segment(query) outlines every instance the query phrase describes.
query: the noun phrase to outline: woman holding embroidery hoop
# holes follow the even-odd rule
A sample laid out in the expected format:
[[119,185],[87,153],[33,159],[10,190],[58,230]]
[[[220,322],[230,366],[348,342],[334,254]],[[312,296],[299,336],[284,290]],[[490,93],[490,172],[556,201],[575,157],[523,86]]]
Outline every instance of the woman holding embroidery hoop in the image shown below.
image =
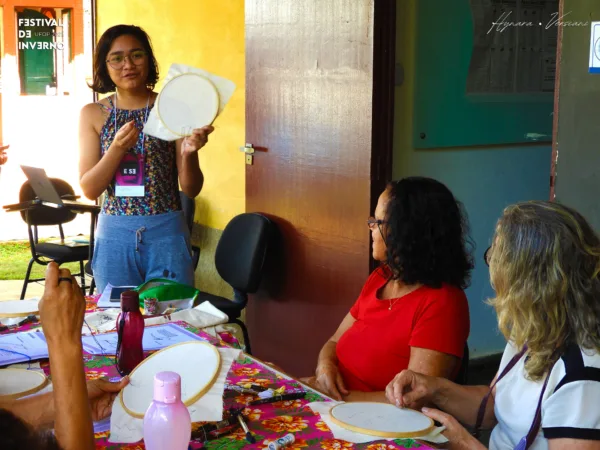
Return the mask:
[[170,278],[185,284],[194,286],[194,275],[190,249],[190,236],[181,208],[178,184],[189,198],[195,198],[203,186],[203,175],[199,165],[198,150],[206,144],[213,127],[209,126],[193,130],[190,136],[171,142],[148,136],[141,132],[157,97],[153,89],[158,80],[158,66],[147,34],[138,26],[118,25],[107,30],[100,39],[95,52],[93,90],[100,94],[115,93],[95,103],[86,105],[81,111],[80,124],[80,182],[86,198],[95,199],[106,193],[99,218],[92,267],[99,292],[107,285],[139,285],[151,278]]
[[467,221],[460,204],[446,186],[431,178],[411,177],[390,183],[380,196],[373,216],[367,220],[372,239],[372,256],[382,264],[368,279],[355,303],[334,334],[324,346],[319,355],[315,376],[303,381],[338,400],[353,401],[385,401],[385,388],[398,371],[408,368],[418,369],[429,374],[452,378],[458,374],[470,326],[468,304],[463,289],[467,286],[472,265],[471,257],[466,247],[468,228]]
[[401,406],[413,407],[427,402],[442,410],[424,409],[425,414],[446,426],[446,434],[453,449],[481,449],[485,448],[459,422],[477,429],[493,428],[489,448],[494,450],[561,449],[600,450],[600,275],[600,240],[586,220],[571,208],[555,203],[536,201],[517,204],[507,208],[498,223],[492,245],[485,255],[496,296],[491,302],[496,310],[500,329],[508,341],[498,372],[491,386],[459,386],[449,381],[406,370],[397,375],[387,388],[388,400]]

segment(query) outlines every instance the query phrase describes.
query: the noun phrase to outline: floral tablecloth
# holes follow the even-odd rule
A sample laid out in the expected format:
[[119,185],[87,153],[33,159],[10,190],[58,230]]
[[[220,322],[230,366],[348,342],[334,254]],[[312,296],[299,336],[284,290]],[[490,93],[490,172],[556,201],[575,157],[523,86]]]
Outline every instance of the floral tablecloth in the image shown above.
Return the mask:
[[[355,444],[335,439],[319,415],[304,405],[316,401],[328,401],[312,390],[304,399],[247,407],[247,403],[256,398],[228,390],[224,394],[224,409],[244,408],[243,413],[247,420],[247,424],[257,440],[257,444],[250,444],[246,441],[244,432],[239,428],[217,439],[210,440],[205,443],[192,441],[189,448],[196,449],[204,448],[218,450],[247,448],[252,449],[266,449],[269,442],[290,433],[294,434],[296,442],[285,448],[290,450],[311,448],[328,450],[343,449],[387,450],[417,448],[425,450],[431,448],[411,439],[400,439],[393,441],[381,441],[364,444]],[[304,388],[297,382],[281,375],[269,367],[241,353],[239,359],[233,363],[227,379],[227,383],[242,386],[253,384],[275,389],[283,387],[287,390]],[[95,356],[84,353],[84,360],[86,375],[89,380],[106,377],[113,381],[120,379],[115,367],[114,357]],[[96,433],[96,449],[112,450],[121,449],[136,450],[145,448],[143,442],[135,444],[113,444],[108,441],[109,432]],[[236,341],[228,336],[215,337],[184,322],[175,322],[218,347],[230,345],[236,346]],[[48,375],[50,366],[47,361],[42,361],[41,366]],[[95,310],[95,299],[89,299],[88,311]],[[12,332],[30,329],[36,326],[28,324]],[[192,430],[198,429],[202,424],[195,423]]]

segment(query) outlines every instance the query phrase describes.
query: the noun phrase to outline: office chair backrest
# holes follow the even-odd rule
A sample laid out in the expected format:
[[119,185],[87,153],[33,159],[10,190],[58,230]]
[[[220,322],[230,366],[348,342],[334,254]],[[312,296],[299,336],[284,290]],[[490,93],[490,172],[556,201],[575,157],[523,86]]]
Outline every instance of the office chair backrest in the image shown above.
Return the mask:
[[[56,208],[44,206],[36,209],[29,211],[29,223],[34,226],[59,225],[73,221],[76,217],[76,213],[74,213],[65,208]],[[60,196],[67,195],[74,195],[74,190],[66,181],[52,177],[50,180]],[[25,181],[20,190],[19,197],[19,202],[25,202],[37,199],[37,197],[31,186],[29,181]],[[26,212],[22,211],[21,214],[23,220],[27,222]]]
[[268,218],[258,213],[244,213],[233,218],[225,228],[217,246],[215,257],[215,264],[217,271],[221,277],[236,290],[246,293],[253,293],[257,291],[261,280],[261,274],[269,243],[272,224]]
[[183,211],[187,226],[188,226],[190,233],[192,233],[193,223],[194,223],[195,207],[195,200],[188,197],[183,191],[179,191]]

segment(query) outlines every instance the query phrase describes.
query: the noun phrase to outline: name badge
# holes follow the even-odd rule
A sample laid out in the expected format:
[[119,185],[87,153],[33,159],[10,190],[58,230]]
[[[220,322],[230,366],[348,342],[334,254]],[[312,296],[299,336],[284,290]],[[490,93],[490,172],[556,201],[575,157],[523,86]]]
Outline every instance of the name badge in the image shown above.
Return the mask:
[[121,197],[144,197],[145,193],[144,184],[144,159],[142,155],[137,155],[129,153],[124,156],[124,157],[120,164],[115,177],[115,195]]

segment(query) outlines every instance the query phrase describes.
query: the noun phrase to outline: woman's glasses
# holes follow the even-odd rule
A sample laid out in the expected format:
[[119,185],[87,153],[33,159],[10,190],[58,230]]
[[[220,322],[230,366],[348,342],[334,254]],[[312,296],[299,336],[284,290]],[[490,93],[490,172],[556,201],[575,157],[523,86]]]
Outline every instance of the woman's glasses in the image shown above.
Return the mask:
[[484,254],[484,260],[487,266],[489,267],[489,260],[491,248],[491,246],[487,248]]
[[128,58],[132,64],[137,66],[143,64],[147,55],[147,52],[143,50],[136,50],[127,55],[119,54],[111,55],[106,61],[113,69],[118,70],[123,68],[125,64],[125,59]]
[[368,226],[371,230],[374,226],[378,226],[378,227],[385,223],[384,221],[380,219],[376,219],[373,217],[369,217],[367,221]]
[[385,235],[381,227],[385,222],[384,220],[374,218],[372,216],[367,219],[367,224],[369,228],[369,229],[373,229],[376,225],[380,233],[385,244],[387,245]]

